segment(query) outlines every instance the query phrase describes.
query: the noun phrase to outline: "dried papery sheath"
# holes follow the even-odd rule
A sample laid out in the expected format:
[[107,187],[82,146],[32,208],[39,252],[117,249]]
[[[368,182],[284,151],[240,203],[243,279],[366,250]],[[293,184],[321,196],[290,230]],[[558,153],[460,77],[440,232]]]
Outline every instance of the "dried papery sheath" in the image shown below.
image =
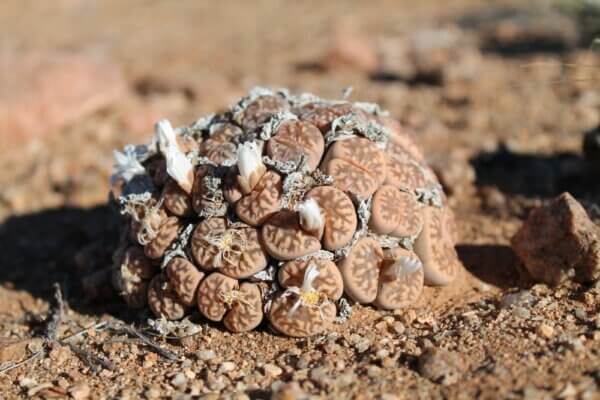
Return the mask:
[[[283,193],[280,200],[280,208],[287,209],[294,209],[308,191],[316,186],[325,186],[333,184],[333,178],[330,176],[323,173],[318,169],[307,173],[305,161],[307,159],[303,156],[299,165],[288,171],[283,184]],[[286,174],[286,172],[282,172],[282,174]]]
[[286,110],[275,114],[271,118],[267,123],[263,125],[259,136],[263,140],[269,140],[279,129],[282,124],[289,121],[297,121],[298,117],[294,114]]
[[378,104],[374,103],[366,102],[356,102],[352,104],[354,105],[354,107],[362,110],[370,114],[372,114],[378,116],[389,116],[389,112],[386,110],[381,109],[381,108]]
[[389,138],[389,131],[376,122],[363,118],[355,112],[351,112],[338,118],[333,121],[331,129],[325,136],[325,140],[328,145],[335,141],[348,139],[358,134],[365,137],[370,140],[379,144],[381,148],[384,148]]
[[391,248],[399,246],[403,238],[399,238],[392,236],[387,235],[373,234],[372,233],[367,236],[371,237],[376,240],[382,248]]
[[238,182],[243,192],[246,194],[250,193],[267,170],[262,160],[261,152],[256,142],[249,142],[241,144],[238,148],[238,156],[237,165],[239,173]]
[[319,238],[323,235],[324,225],[324,219],[318,204],[317,201],[311,198],[297,205],[296,209],[299,215],[299,223],[303,230]]
[[272,282],[276,279],[277,269],[274,265],[270,265],[265,269],[261,271],[260,271],[248,278],[250,282]]
[[264,164],[274,169],[278,172],[282,174],[290,174],[298,170],[298,163],[293,161],[282,161],[274,160],[267,156],[263,156],[262,159]]
[[288,100],[291,102],[293,107],[302,107],[308,104],[314,103],[327,104],[331,103],[321,98],[310,93],[303,93],[299,95],[292,95],[288,96]]
[[180,257],[188,260],[192,259],[188,255],[185,250],[187,248],[189,240],[194,228],[194,224],[189,224],[179,235],[173,245],[171,249],[168,249],[165,253],[163,260],[161,264],[161,267],[163,270],[174,257]]
[[311,259],[324,260],[331,260],[331,261],[335,259],[334,253],[331,252],[326,250],[321,250],[314,252],[298,258],[297,260],[302,261],[306,261]]
[[213,113],[207,115],[196,120],[189,128],[193,133],[207,130],[212,125],[214,124],[216,117],[217,116]]
[[241,120],[244,112],[250,103],[262,96],[273,96],[274,92],[270,89],[263,87],[255,87],[250,90],[249,95],[243,98],[237,103],[230,108],[233,119],[236,123],[241,124]]
[[205,218],[221,216],[225,216],[227,213],[227,203],[225,202],[222,187],[222,180],[220,177],[212,175],[206,175],[203,179],[203,187],[206,189],[202,196],[204,207],[199,213],[200,216]]
[[337,303],[338,314],[335,319],[335,322],[339,324],[345,323],[350,317],[352,314],[353,309],[349,302],[346,298],[342,297]]
[[358,199],[357,196],[353,196],[353,202],[358,204],[357,210],[358,218],[358,225],[357,229],[353,235],[351,242],[347,245],[336,251],[335,252],[335,258],[339,259],[347,256],[353,247],[359,239],[367,234],[368,230],[368,223],[371,213],[371,209],[372,197],[362,200]]
[[427,205],[433,206],[439,208],[443,208],[443,189],[441,185],[437,184],[433,184],[427,188],[420,188],[416,189],[417,200]]
[[168,120],[164,119],[156,123],[155,130],[160,151],[165,157],[167,165],[167,172],[187,194],[191,193],[193,182],[193,166],[191,162],[179,148],[176,139],[175,132]]
[[113,154],[115,159],[115,163],[113,167],[113,174],[111,177],[111,184],[116,183],[119,179],[123,179],[126,182],[130,182],[135,176],[147,174],[139,159],[134,146],[126,145],[122,153],[114,149]]

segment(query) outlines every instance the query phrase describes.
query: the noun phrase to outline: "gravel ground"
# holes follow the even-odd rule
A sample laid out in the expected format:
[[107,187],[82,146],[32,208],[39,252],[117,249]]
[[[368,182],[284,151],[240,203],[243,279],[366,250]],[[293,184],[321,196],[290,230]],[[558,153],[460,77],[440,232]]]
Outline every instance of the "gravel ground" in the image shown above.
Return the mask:
[[[459,398],[600,399],[600,284],[584,285],[569,283],[553,288],[530,281],[508,243],[530,210],[565,190],[573,193],[598,223],[600,199],[597,174],[581,157],[582,134],[600,124],[599,56],[577,45],[572,20],[548,23],[565,17],[541,8],[518,20],[508,11],[509,1],[497,2],[493,9],[483,1],[457,0],[442,7],[435,1],[325,2],[210,2],[107,1],[63,0],[24,8],[21,1],[9,0],[0,5],[0,25],[3,31],[0,60],[11,60],[24,52],[73,51],[84,57],[100,58],[119,67],[127,88],[109,103],[45,132],[43,124],[25,139],[0,129],[0,186],[0,370],[0,398],[150,399],[167,398],[346,398],[369,399]],[[266,326],[246,334],[231,334],[195,315],[182,324],[148,324],[149,313],[132,313],[102,285],[91,290],[90,274],[110,265],[110,252],[117,239],[112,211],[105,205],[113,148],[147,139],[154,120],[164,116],[179,124],[222,108],[254,85],[281,86],[338,98],[345,87],[353,86],[352,99],[378,102],[416,133],[430,163],[439,171],[458,221],[460,239],[457,248],[465,269],[448,288],[427,288],[417,305],[391,313],[355,305],[349,321],[325,335],[303,340],[274,335]],[[57,312],[53,283],[59,283],[64,297],[63,313]],[[72,83],[64,77],[49,88],[56,94]],[[376,53],[377,66],[360,58],[370,51]],[[47,316],[63,316],[48,332]],[[0,100],[10,102],[11,96],[0,90]],[[345,48],[361,49],[358,56]]]

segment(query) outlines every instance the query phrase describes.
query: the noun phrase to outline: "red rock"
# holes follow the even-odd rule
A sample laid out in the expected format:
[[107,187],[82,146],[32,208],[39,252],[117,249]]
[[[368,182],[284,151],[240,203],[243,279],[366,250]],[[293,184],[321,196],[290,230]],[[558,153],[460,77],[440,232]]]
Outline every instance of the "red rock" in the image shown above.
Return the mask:
[[11,144],[27,138],[43,136],[109,104],[118,99],[124,92],[126,88],[125,80],[119,69],[115,65],[103,60],[83,55],[63,52],[31,52],[23,54],[9,54],[0,58],[0,145]]
[[557,284],[574,275],[577,280],[584,281],[594,280],[600,278],[600,228],[591,221],[583,207],[568,193],[563,193],[547,205],[533,210],[521,228],[511,240],[513,249],[523,262],[532,277],[536,280],[551,284]]

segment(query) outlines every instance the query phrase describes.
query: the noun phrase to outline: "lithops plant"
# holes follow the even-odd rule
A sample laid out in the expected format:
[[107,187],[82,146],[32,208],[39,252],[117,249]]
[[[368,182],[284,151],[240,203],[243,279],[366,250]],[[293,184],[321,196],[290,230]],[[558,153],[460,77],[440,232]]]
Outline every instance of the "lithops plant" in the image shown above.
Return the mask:
[[187,126],[173,128],[167,120],[158,121],[154,138],[147,145],[129,146],[117,153],[112,194],[124,217],[121,244],[115,254],[114,284],[132,308],[147,305],[158,318],[179,319],[196,308],[207,319],[220,322],[233,333],[255,329],[266,318],[272,328],[282,334],[301,338],[325,332],[336,319],[338,311],[345,314],[348,300],[385,309],[408,307],[419,298],[424,284],[447,285],[460,271],[454,244],[456,237],[453,216],[435,175],[425,162],[424,153],[417,147],[415,137],[375,104],[324,100],[311,94],[291,95],[287,90],[255,89],[224,113],[208,115]]

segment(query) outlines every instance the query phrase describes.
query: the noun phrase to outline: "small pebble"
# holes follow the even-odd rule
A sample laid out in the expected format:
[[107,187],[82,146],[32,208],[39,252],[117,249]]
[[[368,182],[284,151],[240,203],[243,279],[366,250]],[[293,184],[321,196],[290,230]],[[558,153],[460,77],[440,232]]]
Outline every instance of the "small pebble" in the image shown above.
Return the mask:
[[546,323],[543,323],[539,325],[537,330],[539,334],[543,337],[547,339],[550,339],[554,334],[554,328]]
[[157,399],[160,398],[160,390],[156,388],[153,387],[148,389],[144,392],[144,396],[149,400]]
[[36,380],[33,379],[28,377],[24,377],[18,381],[19,386],[22,388],[28,389],[35,386],[37,384]]
[[370,346],[370,343],[368,339],[364,339],[356,343],[355,347],[358,352],[362,353],[368,350]]
[[529,310],[523,307],[515,307],[513,311],[514,315],[518,317],[518,318],[527,319],[529,318],[531,314]]
[[367,375],[371,378],[376,378],[380,376],[381,374],[381,370],[379,367],[375,366],[369,366],[367,370]]
[[402,322],[398,321],[396,321],[392,326],[395,333],[399,335],[403,334],[405,331],[406,330],[404,325]]
[[585,310],[580,308],[579,308],[575,310],[575,315],[579,320],[583,321],[587,320],[587,314]]
[[283,370],[279,367],[273,364],[265,364],[263,367],[264,372],[266,376],[276,377],[282,374]]
[[69,395],[75,400],[84,400],[90,397],[91,391],[88,385],[84,383],[80,383],[82,384],[77,384],[70,387],[68,390]]
[[228,361],[220,364],[219,368],[219,372],[224,373],[230,372],[234,370],[236,368],[236,364],[234,362]]
[[442,349],[430,347],[425,350],[418,359],[418,369],[420,374],[433,382],[439,383],[443,385],[450,385],[457,382],[460,378],[464,367],[464,363],[459,354]]
[[206,361],[213,359],[216,356],[214,351],[210,350],[201,350],[196,353],[196,356],[199,360]]
[[178,388],[184,387],[187,383],[187,379],[185,375],[183,373],[179,372],[170,381],[172,385]]

